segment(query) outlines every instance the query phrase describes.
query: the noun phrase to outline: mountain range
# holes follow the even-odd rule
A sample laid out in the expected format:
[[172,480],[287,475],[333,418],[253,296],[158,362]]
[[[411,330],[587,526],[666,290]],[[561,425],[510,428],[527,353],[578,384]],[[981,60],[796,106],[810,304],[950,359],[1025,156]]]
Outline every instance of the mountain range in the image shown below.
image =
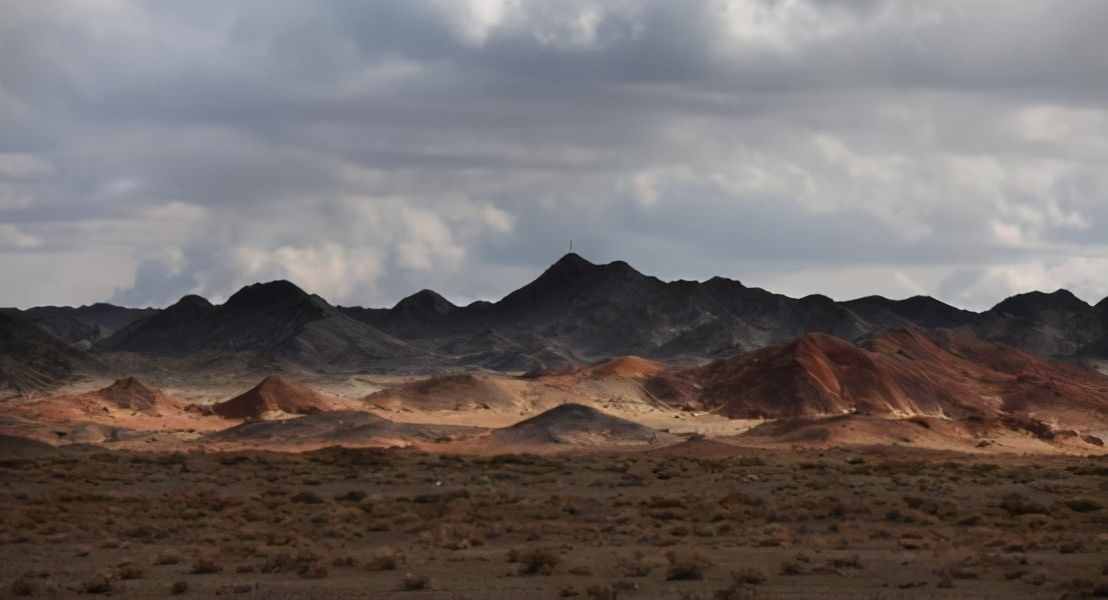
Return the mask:
[[924,295],[897,301],[877,296],[839,302],[818,294],[796,299],[718,276],[706,281],[665,281],[641,273],[623,261],[597,265],[572,252],[558,260],[535,280],[496,302],[479,301],[460,307],[430,289],[419,291],[389,308],[337,307],[285,280],[245,286],[219,306],[193,294],[164,309],[136,309],[103,304],[79,307],[44,307],[0,310],[0,333],[7,342],[1,349],[0,387],[23,389],[105,364],[170,361],[197,369],[223,364],[344,372],[370,369],[414,371],[473,366],[502,371],[554,370],[619,355],[637,355],[692,365],[784,344],[809,334],[825,334],[853,342],[892,328],[952,329],[1040,356],[1058,359],[1094,359],[1108,356],[1108,300],[1091,306],[1066,291],[1021,293],[981,313],[960,309]]

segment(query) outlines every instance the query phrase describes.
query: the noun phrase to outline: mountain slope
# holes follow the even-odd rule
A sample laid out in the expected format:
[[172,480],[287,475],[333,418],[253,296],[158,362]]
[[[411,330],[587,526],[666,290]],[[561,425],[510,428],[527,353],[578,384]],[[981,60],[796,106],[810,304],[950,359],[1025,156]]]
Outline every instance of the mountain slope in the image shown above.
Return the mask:
[[8,390],[20,393],[48,389],[69,381],[83,373],[96,373],[103,370],[103,365],[83,351],[73,348],[46,333],[31,321],[18,315],[0,313],[0,390]]
[[140,309],[123,307],[105,303],[95,304],[77,307],[53,306],[40,306],[21,311],[13,309],[8,312],[17,312],[52,336],[70,344],[79,344],[87,348],[98,341],[136,321],[156,313],[157,309]]

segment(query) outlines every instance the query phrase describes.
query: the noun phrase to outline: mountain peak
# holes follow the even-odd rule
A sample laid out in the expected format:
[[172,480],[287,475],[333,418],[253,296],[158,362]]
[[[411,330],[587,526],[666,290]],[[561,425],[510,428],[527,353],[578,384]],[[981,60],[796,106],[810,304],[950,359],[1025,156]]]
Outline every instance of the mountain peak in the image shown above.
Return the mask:
[[250,284],[241,289],[229,298],[225,305],[232,308],[258,308],[278,304],[304,300],[310,298],[309,294],[294,284],[286,280],[277,280],[272,282]]
[[181,310],[185,309],[202,310],[209,309],[213,306],[210,301],[203,297],[195,294],[190,294],[182,297],[175,303],[165,310]]
[[596,267],[596,265],[574,252],[569,252],[563,256],[550,267],[546,271],[577,271]]
[[1071,310],[1082,311],[1091,308],[1088,304],[1066,289],[1060,289],[1050,293],[1036,291],[1014,295],[1004,300],[993,307],[992,311],[1024,317],[1031,317],[1040,311],[1047,310]]
[[394,306],[394,310],[400,310],[411,311],[423,314],[431,313],[441,315],[447,314],[458,308],[458,307],[436,292],[428,289],[424,289],[401,300]]

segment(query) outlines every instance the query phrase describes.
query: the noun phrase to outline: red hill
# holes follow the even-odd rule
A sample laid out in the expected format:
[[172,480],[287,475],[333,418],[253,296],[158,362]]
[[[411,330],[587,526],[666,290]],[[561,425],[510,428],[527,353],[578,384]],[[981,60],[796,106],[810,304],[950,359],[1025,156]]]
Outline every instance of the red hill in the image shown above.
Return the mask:
[[94,392],[97,396],[115,407],[140,411],[148,411],[163,407],[171,403],[169,399],[162,391],[150,387],[133,377],[127,377],[115,381],[112,385]]
[[951,331],[929,334],[913,329],[897,329],[856,344],[829,335],[809,334],[789,343],[744,354],[672,376],[655,389],[682,390],[669,400],[681,400],[735,418],[763,417],[772,418],[841,414],[855,412],[882,415],[927,415],[959,418],[972,415],[1023,414],[1065,424],[1088,426],[1089,419],[1101,422],[1108,420],[1108,377],[1082,367],[1048,361],[1000,344],[981,341],[971,334]]
[[278,376],[269,376],[249,391],[226,401],[214,405],[210,408],[214,414],[227,418],[240,419],[258,419],[269,413],[278,412],[304,415],[317,413],[335,409],[333,403],[324,396],[304,386],[290,382]]

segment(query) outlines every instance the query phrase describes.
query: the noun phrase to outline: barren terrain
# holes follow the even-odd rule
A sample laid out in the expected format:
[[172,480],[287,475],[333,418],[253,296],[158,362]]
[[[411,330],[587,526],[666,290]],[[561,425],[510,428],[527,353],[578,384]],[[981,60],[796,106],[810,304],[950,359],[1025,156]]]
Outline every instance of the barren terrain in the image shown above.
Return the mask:
[[690,441],[661,450],[535,455],[465,456],[402,450],[332,448],[303,454],[250,452],[221,454],[114,452],[94,448],[32,449],[0,462],[0,574],[6,593],[48,598],[103,593],[126,598],[205,597],[222,594],[262,598],[1032,598],[1083,597],[1105,593],[1108,545],[1108,464],[1103,458],[984,456],[888,448],[776,451],[739,448],[722,442]]

